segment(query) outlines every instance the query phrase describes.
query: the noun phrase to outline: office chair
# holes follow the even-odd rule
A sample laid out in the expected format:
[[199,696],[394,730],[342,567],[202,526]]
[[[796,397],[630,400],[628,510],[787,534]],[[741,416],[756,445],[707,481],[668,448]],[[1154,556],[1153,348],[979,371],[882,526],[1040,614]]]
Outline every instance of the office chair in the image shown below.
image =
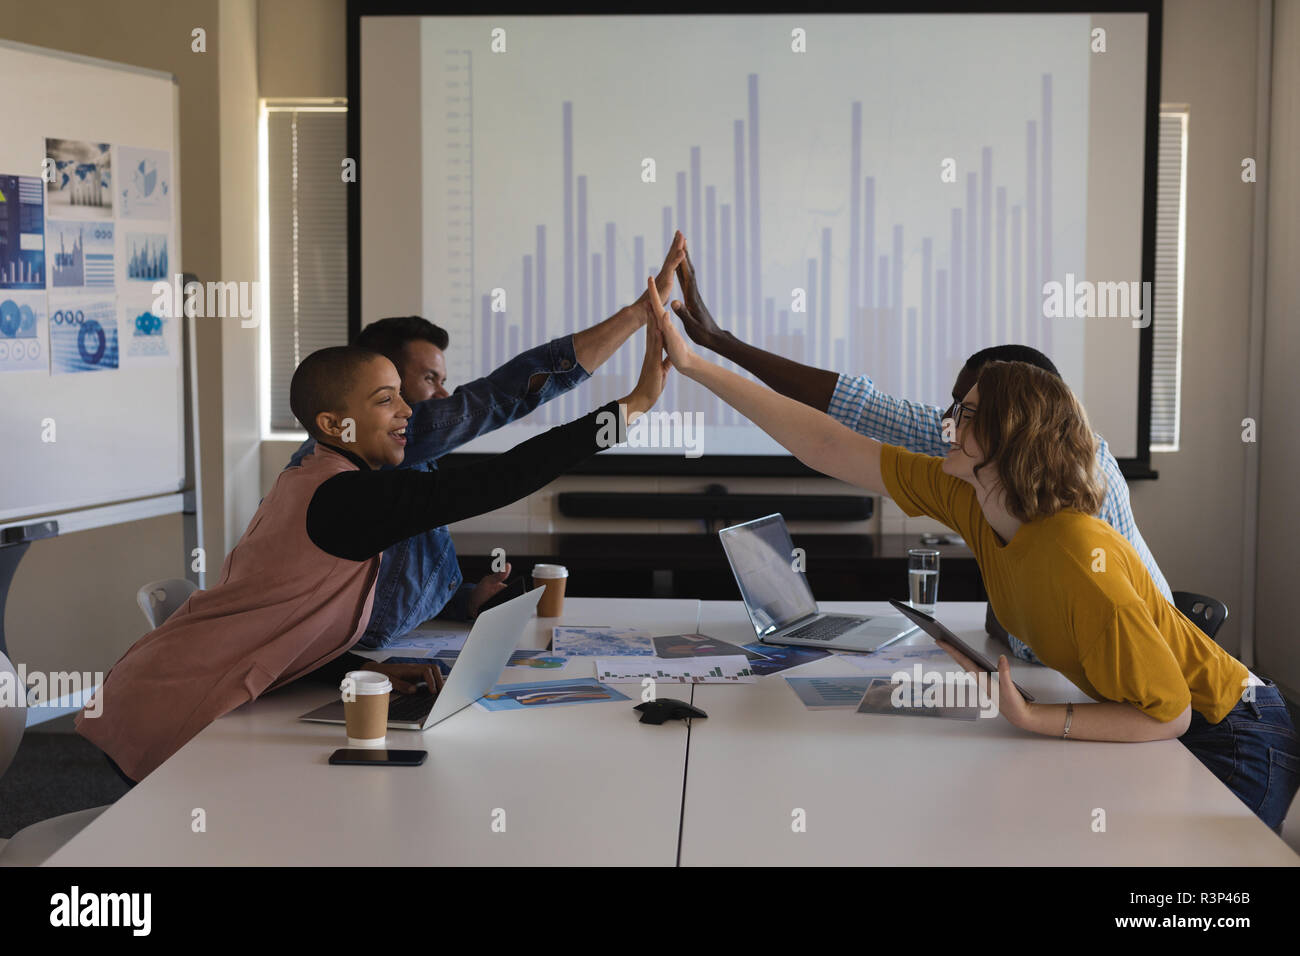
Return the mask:
[[[38,866],[108,808],[103,806],[61,815],[25,827],[8,840],[0,839],[0,866]],[[26,728],[26,689],[20,682],[16,670],[4,654],[0,652],[0,682],[11,682],[16,691],[14,695],[16,706],[0,706],[0,778],[8,768],[18,748]]]
[[157,628],[181,606],[198,587],[192,582],[186,579],[164,579],[141,586],[137,594],[137,602],[149,623],[151,628]]
[[[39,866],[107,809],[106,805],[61,815],[30,825],[8,840],[0,839],[0,866]],[[198,587],[186,579],[166,579],[146,584],[137,591],[137,601],[151,628],[159,627]],[[0,707],[0,778],[8,768],[21,741],[26,725],[25,688],[18,695],[23,704],[17,707]],[[0,680],[13,680],[18,687],[18,675],[6,657],[0,653]]]
[[1172,591],[1173,601],[1176,608],[1193,622],[1213,640],[1228,615],[1228,607],[1221,601],[1209,596],[1187,591]]
[[[26,726],[26,687],[22,686],[16,671],[7,657],[0,651],[0,685],[7,684],[13,688],[14,706],[0,705],[0,778],[4,774],[15,756]],[[8,697],[8,687],[4,696]]]

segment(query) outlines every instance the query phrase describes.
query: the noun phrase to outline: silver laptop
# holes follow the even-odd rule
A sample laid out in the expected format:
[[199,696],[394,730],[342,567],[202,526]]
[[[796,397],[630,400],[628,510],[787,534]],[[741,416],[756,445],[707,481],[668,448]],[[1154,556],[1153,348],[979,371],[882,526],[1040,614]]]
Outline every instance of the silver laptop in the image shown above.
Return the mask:
[[782,515],[775,514],[723,529],[719,535],[756,634],[762,642],[777,645],[794,645],[869,652],[895,642],[918,628],[911,621],[896,613],[867,616],[820,613],[804,573],[794,569],[794,547]]
[[[427,691],[412,695],[393,694],[390,700],[388,727],[394,729],[425,730],[467,707],[489,690],[500,676],[517,645],[545,587],[538,588],[479,614],[440,692],[436,697]],[[344,706],[341,698],[301,716],[302,721],[344,724]]]

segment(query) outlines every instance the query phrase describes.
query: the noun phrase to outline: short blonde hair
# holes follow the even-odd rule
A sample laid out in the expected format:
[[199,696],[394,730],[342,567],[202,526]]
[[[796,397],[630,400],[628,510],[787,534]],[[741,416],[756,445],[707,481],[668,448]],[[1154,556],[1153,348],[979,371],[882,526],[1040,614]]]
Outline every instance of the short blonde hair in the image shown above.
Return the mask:
[[983,366],[978,377],[979,398],[970,431],[985,457],[974,468],[977,477],[981,467],[994,466],[1004,492],[1007,511],[1024,523],[1071,508],[1093,516],[1099,511],[1108,488],[1096,465],[1097,441],[1082,405],[1061,378],[1026,362],[993,361]]

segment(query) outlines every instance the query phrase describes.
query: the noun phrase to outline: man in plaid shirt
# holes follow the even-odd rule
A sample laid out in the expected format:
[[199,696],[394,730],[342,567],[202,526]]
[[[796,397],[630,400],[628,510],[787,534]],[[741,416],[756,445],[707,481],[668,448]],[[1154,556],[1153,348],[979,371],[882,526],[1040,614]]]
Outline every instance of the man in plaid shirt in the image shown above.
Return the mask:
[[[952,388],[953,403],[945,409],[878,392],[869,376],[854,377],[801,364],[745,343],[716,325],[699,292],[688,253],[677,270],[685,302],[673,300],[672,306],[691,340],[746,369],[774,390],[823,411],[850,428],[869,437],[919,453],[943,457],[950,446],[944,436],[942,423],[975,384],[981,368],[990,361],[1024,361],[1060,376],[1052,361],[1038,350],[1022,345],[1003,345],[984,349],[969,357]],[[1106,495],[1097,517],[1107,522],[1130,542],[1166,599],[1173,603],[1171,589],[1141,535],[1132,513],[1127,484],[1105,440],[1098,435],[1097,463],[1107,483]],[[990,633],[1005,637],[1014,656],[1041,664],[1027,645],[1001,628],[989,608],[985,624]]]

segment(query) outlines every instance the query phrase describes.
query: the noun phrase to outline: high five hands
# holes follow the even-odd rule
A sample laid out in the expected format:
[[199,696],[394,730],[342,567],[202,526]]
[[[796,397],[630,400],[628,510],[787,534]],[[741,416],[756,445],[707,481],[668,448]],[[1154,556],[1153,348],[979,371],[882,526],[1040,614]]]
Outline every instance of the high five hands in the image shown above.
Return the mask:
[[674,300],[674,309],[683,320],[695,341],[701,341],[691,329],[706,330],[711,327],[714,332],[701,331],[702,335],[721,333],[704,305],[695,282],[695,273],[687,255],[685,238],[678,230],[659,274],[648,278],[646,290],[633,305],[644,311],[646,321],[646,349],[640,378],[632,393],[625,399],[628,424],[652,406],[663,390],[669,369],[674,366],[685,375],[694,367],[695,354],[673,323],[662,301],[671,290],[674,272],[681,284],[686,304]]
[[[680,267],[686,258],[685,239],[679,229],[675,235],[659,272],[654,279],[656,292],[660,300],[667,298],[672,289],[674,274],[680,275]],[[648,292],[643,292],[635,301],[631,307],[637,311],[642,324],[652,316],[652,303]]]
[[[647,318],[652,320],[645,322],[645,351],[640,376],[631,393],[620,402],[626,417],[626,424],[630,424],[654,405],[665,387],[667,375],[672,363],[663,356],[662,325],[655,317],[663,313],[656,277],[647,277],[647,290],[637,302],[647,302]],[[671,284],[671,269],[668,273]]]
[[[657,321],[660,344],[667,353],[669,362],[685,375],[689,375],[694,367],[697,356],[674,325],[668,312],[664,309],[661,296],[653,280],[648,282],[647,294],[650,298],[651,309]],[[694,280],[694,270],[690,268],[683,238],[682,243],[682,263],[688,267],[684,277],[682,267],[678,267],[678,276],[683,286],[683,295],[689,299],[693,298],[698,304],[699,311],[691,314],[696,316],[703,315],[711,325],[712,320],[699,297]],[[674,308],[681,316],[685,307],[675,300]]]
[[716,351],[715,344],[718,338],[726,334],[714,321],[699,292],[694,268],[683,237],[681,241],[681,254],[677,270],[677,274],[684,301],[673,300],[672,309],[682,320],[685,331],[692,341],[706,348]]

